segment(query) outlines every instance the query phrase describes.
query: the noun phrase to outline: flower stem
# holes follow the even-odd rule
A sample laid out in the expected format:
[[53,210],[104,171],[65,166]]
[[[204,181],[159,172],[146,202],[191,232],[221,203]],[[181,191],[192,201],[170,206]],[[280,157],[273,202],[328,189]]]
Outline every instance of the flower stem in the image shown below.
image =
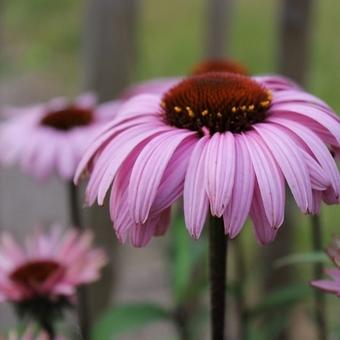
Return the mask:
[[227,237],[225,236],[224,229],[223,219],[219,218],[211,217],[209,229],[209,257],[210,279],[211,318],[211,340],[225,340],[224,330],[225,326],[226,302],[226,278],[227,256]]
[[242,244],[242,240],[240,234],[235,240],[235,256],[238,280],[238,291],[236,299],[237,309],[239,317],[239,340],[246,340],[248,337],[248,318],[246,302],[244,287],[244,284],[246,276],[246,271],[244,254],[244,250]]
[[[314,290],[315,308],[315,317],[317,326],[318,334],[318,339],[322,340],[327,338],[326,324],[325,311],[325,295],[319,289]],[[320,217],[315,215],[311,217],[312,233],[312,237],[313,247],[314,251],[319,252],[322,250],[322,239],[321,224]],[[320,261],[314,264],[314,279],[320,279],[322,275],[323,269],[323,265]]]
[[[78,297],[77,302],[77,310],[81,335],[83,340],[90,340],[90,332],[91,326],[90,321],[88,301],[88,296],[87,291],[85,287],[79,287],[77,293]],[[76,186],[71,182],[69,184],[69,194],[70,214],[70,218],[72,225],[80,231],[84,230],[80,211],[78,201],[78,191]]]
[[40,320],[40,325],[43,330],[47,333],[48,337],[49,340],[54,340],[55,338],[55,332],[53,324],[53,322],[49,322],[49,321],[45,319],[46,320]]

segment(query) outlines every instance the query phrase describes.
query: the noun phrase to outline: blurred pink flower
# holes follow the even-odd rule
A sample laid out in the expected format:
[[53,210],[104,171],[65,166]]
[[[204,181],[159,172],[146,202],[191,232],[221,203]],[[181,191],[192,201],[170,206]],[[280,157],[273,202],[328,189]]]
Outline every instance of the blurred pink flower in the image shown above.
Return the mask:
[[[30,326],[26,328],[23,332],[20,333],[16,331],[10,331],[8,335],[6,336],[1,336],[0,334],[0,340],[50,340],[49,336],[46,332],[42,331],[36,331],[34,326],[30,324]],[[54,340],[66,340],[64,337],[60,336],[56,336]]]
[[328,247],[327,252],[328,255],[332,260],[336,266],[336,268],[331,268],[325,269],[325,273],[331,278],[329,279],[319,280],[315,280],[311,282],[312,286],[323,290],[327,292],[334,293],[340,296],[340,237],[335,237],[331,245]]
[[23,303],[42,298],[51,302],[61,297],[71,297],[75,293],[77,286],[95,281],[100,277],[100,270],[107,261],[103,251],[92,247],[92,236],[90,232],[80,233],[74,230],[68,230],[63,235],[61,226],[53,225],[50,232],[46,233],[39,232],[27,239],[24,246],[19,245],[9,233],[2,233],[0,239],[0,301],[8,301],[14,303]]
[[0,125],[0,162],[4,165],[18,164],[24,172],[41,180],[46,178],[56,172],[64,181],[72,179],[77,165],[86,147],[103,123],[111,120],[120,104],[117,100],[96,106],[96,98],[92,93],[87,93],[78,97],[72,104],[64,98],[56,98],[45,104],[41,104],[20,108],[4,108],[4,112],[10,117]]
[[329,204],[339,204],[340,180],[338,168],[326,145],[340,147],[340,121],[332,109],[319,99],[297,88],[278,89],[279,80],[276,76],[251,78],[240,75],[223,73],[209,73],[202,75],[189,77],[170,89],[165,95],[141,95],[133,98],[124,104],[120,110],[119,118],[106,126],[96,140],[90,145],[77,170],[75,182],[85,170],[91,172],[86,192],[87,204],[92,205],[96,200],[101,206],[111,185],[110,212],[114,227],[120,241],[124,242],[129,238],[134,246],[145,246],[154,235],[161,235],[168,229],[171,205],[183,194],[186,226],[193,238],[199,238],[205,222],[209,208],[212,215],[224,218],[225,233],[233,238],[239,233],[249,213],[252,219],[257,239],[262,245],[273,241],[284,219],[285,197],[285,180],[291,190],[297,204],[303,213],[318,213],[322,199]]

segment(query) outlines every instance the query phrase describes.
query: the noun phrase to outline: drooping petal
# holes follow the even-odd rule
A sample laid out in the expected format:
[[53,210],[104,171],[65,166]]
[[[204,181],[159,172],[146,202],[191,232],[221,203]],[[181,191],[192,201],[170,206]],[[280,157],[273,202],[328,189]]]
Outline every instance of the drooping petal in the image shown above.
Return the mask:
[[278,227],[283,223],[284,215],[285,190],[283,177],[279,168],[270,151],[261,138],[251,131],[244,134],[245,138],[244,139],[248,148],[248,152],[251,157],[252,162],[264,207],[265,207],[265,211],[269,224],[274,228]]
[[309,149],[321,166],[324,171],[324,176],[328,178],[330,181],[334,191],[340,195],[340,179],[339,172],[336,166],[336,164],[329,151],[320,138],[312,131],[301,124],[294,122],[290,120],[278,117],[270,117],[269,120],[278,124],[284,127],[296,135],[296,137],[301,139]]
[[170,227],[171,213],[171,207],[170,207],[166,209],[161,213],[160,218],[157,224],[154,232],[154,236],[160,236],[164,235],[169,228]]
[[[98,159],[96,165],[100,172],[100,175],[96,175],[95,171],[93,172],[93,176],[97,176],[101,178],[98,189],[98,203],[99,205],[103,204],[104,199],[108,189],[111,185],[114,178],[120,166],[129,154],[137,145],[145,140],[168,130],[167,128],[160,128],[158,129],[150,127],[144,127],[146,128],[134,129],[130,129],[123,134],[114,139],[107,147],[105,154],[101,157],[109,157],[109,159],[106,159],[106,167],[100,165],[100,159]],[[103,167],[105,171],[102,172]]]
[[308,171],[303,156],[299,151],[295,144],[291,141],[289,137],[278,128],[276,126],[267,124],[257,124],[254,128],[263,139],[268,147],[271,151],[285,177],[299,208],[306,214],[312,205],[312,190]]
[[161,213],[164,209],[168,207],[172,204],[182,195],[184,187],[184,182],[187,169],[189,161],[192,151],[194,147],[197,142],[197,137],[193,135],[193,136],[186,138],[176,150],[171,158],[165,171],[164,172],[163,177],[159,186],[156,197],[150,211],[150,214],[157,215]]
[[143,247],[147,245],[150,241],[155,232],[156,227],[159,221],[159,216],[152,218],[147,221],[143,224],[135,224],[131,231],[131,242],[133,246],[138,247]]
[[234,185],[231,199],[223,215],[224,220],[225,232],[232,238],[236,237],[241,230],[248,216],[253,196],[255,175],[250,156],[245,143],[243,134],[235,137],[235,142],[236,164]]
[[185,179],[184,190],[184,212],[186,225],[190,233],[195,239],[199,238],[203,228],[207,214],[209,202],[205,189],[205,161],[204,150],[209,138],[210,137],[204,136],[197,143],[191,155]]
[[229,132],[222,133],[215,133],[210,139],[207,145],[206,149],[205,165],[206,189],[210,204],[211,212],[213,216],[221,217],[230,200],[234,183],[235,165],[235,143],[233,134]]
[[183,140],[193,134],[193,133],[175,129],[155,137],[147,144],[138,157],[135,163],[131,174],[129,186],[129,194],[128,199],[131,213],[133,219],[137,224],[145,222],[148,216],[162,178],[164,172],[170,159],[177,148]]
[[284,113],[293,113],[297,116],[296,119],[300,116],[308,118],[308,119],[316,122],[326,129],[334,137],[338,144],[340,144],[340,125],[337,120],[324,113],[319,109],[301,104],[296,104],[286,103],[284,104],[279,104],[273,105],[269,112],[273,113],[275,112],[281,114],[279,115],[284,115]]
[[255,235],[258,242],[263,245],[270,243],[274,240],[278,230],[278,228],[273,228],[269,221],[268,222],[265,206],[264,208],[261,193],[259,187],[257,183],[255,183],[253,200],[250,211],[250,215],[252,219],[254,227]]

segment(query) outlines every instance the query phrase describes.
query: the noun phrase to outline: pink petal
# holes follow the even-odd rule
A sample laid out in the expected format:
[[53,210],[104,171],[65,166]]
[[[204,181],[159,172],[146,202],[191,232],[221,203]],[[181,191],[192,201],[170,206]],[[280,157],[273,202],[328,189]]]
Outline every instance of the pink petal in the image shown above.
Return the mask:
[[171,207],[170,207],[166,209],[161,213],[160,218],[157,225],[156,226],[154,234],[154,236],[163,236],[169,228],[170,227],[171,215]]
[[284,180],[282,174],[277,165],[277,164],[268,148],[260,137],[251,131],[244,134],[248,152],[251,158],[257,181],[268,221],[273,228],[279,227],[283,223],[284,215],[285,193]]
[[144,223],[148,217],[152,205],[157,193],[163,174],[172,155],[183,140],[193,134],[184,130],[174,129],[170,131],[155,137],[149,142],[141,152],[136,161],[133,168],[130,179],[128,195],[128,199],[131,213],[133,219],[137,224]]
[[107,147],[101,158],[105,159],[102,165],[100,157],[97,161],[96,166],[100,174],[96,174],[95,168],[91,176],[96,176],[100,177],[100,183],[98,189],[98,204],[102,205],[106,194],[118,170],[122,163],[133,149],[140,143],[147,139],[157,135],[157,134],[168,131],[169,129],[165,127],[161,128],[157,128],[151,126],[141,127],[133,129],[131,128],[115,138]]
[[223,216],[224,218],[225,232],[232,238],[236,237],[246,221],[250,208],[253,196],[255,175],[250,156],[248,152],[244,138],[248,138],[241,135],[235,136],[235,142],[236,164],[234,185],[231,200],[226,209]]
[[319,288],[328,292],[340,294],[340,282],[338,282],[330,280],[314,280],[316,281],[312,281],[311,284],[314,287]]
[[133,228],[131,232],[131,242],[133,246],[138,247],[143,247],[147,245],[151,239],[155,232],[156,226],[157,225],[159,220],[159,216],[158,216],[148,220],[145,224],[136,224]]
[[263,245],[270,243],[274,240],[277,233],[278,228],[272,228],[272,226],[269,222],[266,215],[265,207],[263,206],[263,202],[261,197],[261,193],[259,189],[257,182],[254,189],[254,195],[250,211],[250,215],[253,221],[254,229],[257,241]]
[[184,182],[187,169],[190,157],[193,149],[197,142],[197,137],[194,135],[183,141],[179,147],[177,148],[169,162],[162,179],[158,189],[156,197],[153,204],[151,208],[150,214],[157,215],[161,213],[164,209],[168,207],[172,204],[182,195],[184,187]]
[[340,179],[338,170],[336,164],[329,151],[320,138],[312,131],[300,124],[287,119],[276,117],[270,117],[270,121],[274,122],[284,127],[293,133],[301,139],[309,149],[324,170],[324,176],[329,179],[333,188],[339,195],[340,193]]
[[205,167],[206,187],[207,194],[210,201],[211,214],[214,216],[221,217],[230,200],[234,183],[235,165],[235,144],[233,134],[229,132],[221,134],[216,132],[209,140],[206,147]]
[[204,150],[209,138],[208,136],[203,136],[197,143],[191,155],[185,179],[184,190],[184,212],[186,225],[192,237],[197,239],[199,238],[203,228],[207,214],[209,204],[205,189],[205,161]]
[[298,119],[298,116],[302,116],[315,121],[326,129],[331,133],[338,143],[340,143],[340,124],[332,117],[324,113],[318,109],[307,105],[301,104],[276,104],[271,106],[270,112],[280,112],[280,114],[285,113],[293,113],[297,115],[296,119]]
[[264,124],[256,124],[254,127],[257,132],[263,139],[275,158],[285,177],[299,208],[305,213],[308,212],[308,208],[312,205],[312,191],[309,176],[303,155],[299,151],[295,143],[291,141],[288,135],[274,125]]

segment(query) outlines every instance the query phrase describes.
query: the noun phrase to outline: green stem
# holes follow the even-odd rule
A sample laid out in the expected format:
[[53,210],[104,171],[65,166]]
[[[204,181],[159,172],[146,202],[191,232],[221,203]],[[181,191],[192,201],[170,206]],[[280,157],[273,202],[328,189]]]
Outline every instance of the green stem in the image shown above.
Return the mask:
[[[89,311],[88,300],[88,296],[87,291],[85,287],[79,287],[77,293],[77,309],[79,324],[82,340],[90,340],[90,331],[91,327]],[[71,182],[69,184],[69,195],[70,213],[70,217],[72,226],[76,228],[80,231],[84,230],[80,211],[78,201],[78,191],[76,186]]]
[[[314,290],[315,308],[315,317],[318,333],[318,339],[323,340],[327,338],[326,322],[325,311],[325,295],[319,289]],[[314,251],[318,252],[322,251],[322,239],[321,222],[320,217],[315,215],[316,216],[311,216],[312,233],[312,237],[313,247]],[[322,277],[323,269],[323,264],[320,262],[316,262],[314,265],[314,279],[319,279]]]

